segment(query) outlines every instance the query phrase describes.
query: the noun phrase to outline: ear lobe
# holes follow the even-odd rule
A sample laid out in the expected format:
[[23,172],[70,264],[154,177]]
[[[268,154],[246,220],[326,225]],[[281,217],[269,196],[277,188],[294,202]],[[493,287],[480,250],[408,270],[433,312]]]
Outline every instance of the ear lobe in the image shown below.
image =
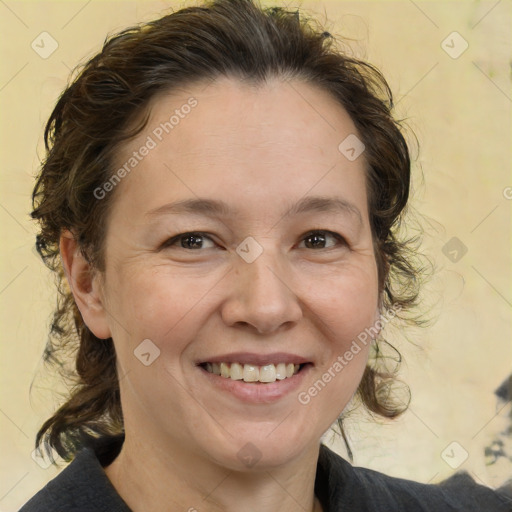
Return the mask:
[[97,338],[106,339],[111,337],[111,333],[108,321],[108,315],[104,305],[104,298],[102,289],[100,285],[100,278],[99,274],[86,259],[82,253],[73,234],[67,229],[61,234],[59,248],[64,270],[71,290],[84,322]]

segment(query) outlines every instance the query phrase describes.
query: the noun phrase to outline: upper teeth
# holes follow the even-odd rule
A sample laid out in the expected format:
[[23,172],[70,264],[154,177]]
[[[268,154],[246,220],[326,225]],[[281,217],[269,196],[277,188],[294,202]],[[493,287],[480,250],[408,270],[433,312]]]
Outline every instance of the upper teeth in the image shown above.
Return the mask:
[[219,363],[206,363],[205,367],[208,372],[227,378],[234,380],[242,380],[245,382],[260,382],[269,383],[291,377],[298,372],[300,365],[291,363],[280,363],[276,365],[271,364],[260,366],[250,364],[228,363],[223,362]]

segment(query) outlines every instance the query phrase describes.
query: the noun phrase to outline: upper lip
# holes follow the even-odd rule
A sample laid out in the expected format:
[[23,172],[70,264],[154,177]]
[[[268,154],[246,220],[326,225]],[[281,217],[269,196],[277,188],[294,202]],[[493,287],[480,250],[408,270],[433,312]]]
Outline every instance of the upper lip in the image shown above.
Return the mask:
[[252,353],[248,352],[237,352],[235,353],[223,354],[216,356],[212,356],[196,363],[199,365],[209,362],[210,363],[219,363],[223,362],[228,363],[250,364],[258,366],[283,363],[287,364],[291,363],[296,364],[301,364],[311,362],[311,360],[292,353],[281,352],[265,354]]

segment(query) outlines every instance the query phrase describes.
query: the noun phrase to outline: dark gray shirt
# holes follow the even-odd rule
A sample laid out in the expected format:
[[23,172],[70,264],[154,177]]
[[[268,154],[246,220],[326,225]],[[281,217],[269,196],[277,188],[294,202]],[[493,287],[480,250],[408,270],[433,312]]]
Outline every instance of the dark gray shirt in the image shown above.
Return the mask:
[[[494,491],[477,483],[465,472],[459,472],[439,484],[423,484],[390,476],[371,470],[353,466],[324,445],[321,445],[316,475],[315,492],[323,506],[324,512],[479,512],[512,512],[512,483]],[[123,438],[119,437],[100,444],[96,447],[83,449],[67,467],[21,508],[20,512],[132,512],[113,487],[102,468],[115,459],[122,445]]]

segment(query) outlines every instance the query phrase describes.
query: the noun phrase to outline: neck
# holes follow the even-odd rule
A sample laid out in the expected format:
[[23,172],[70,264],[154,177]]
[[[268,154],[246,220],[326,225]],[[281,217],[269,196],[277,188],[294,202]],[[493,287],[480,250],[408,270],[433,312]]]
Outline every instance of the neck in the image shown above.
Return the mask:
[[142,447],[137,440],[127,435],[120,453],[113,463],[104,470],[117,491],[133,512],[144,512],[156,510],[164,512],[178,510],[193,512],[247,512],[257,510],[269,512],[295,512],[299,510],[306,512],[322,512],[320,504],[313,494],[319,445],[311,447],[285,466],[240,472],[224,468],[206,458],[177,447],[168,450],[152,445]]

